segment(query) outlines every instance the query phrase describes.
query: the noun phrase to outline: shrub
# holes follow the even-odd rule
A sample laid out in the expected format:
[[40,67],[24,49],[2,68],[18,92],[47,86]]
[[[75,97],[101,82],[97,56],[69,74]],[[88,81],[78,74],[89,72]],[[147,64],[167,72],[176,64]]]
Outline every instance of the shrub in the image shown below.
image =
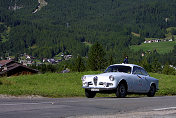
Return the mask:
[[176,70],[167,63],[166,63],[162,71],[163,74],[171,75],[175,75],[176,74]]

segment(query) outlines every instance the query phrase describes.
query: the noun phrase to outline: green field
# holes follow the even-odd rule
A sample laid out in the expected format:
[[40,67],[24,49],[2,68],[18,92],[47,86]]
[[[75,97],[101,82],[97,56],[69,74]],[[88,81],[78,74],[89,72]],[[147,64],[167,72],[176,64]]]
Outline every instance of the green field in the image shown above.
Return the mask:
[[152,51],[156,49],[158,53],[162,54],[167,53],[173,50],[174,46],[175,44],[176,46],[176,41],[171,41],[173,42],[161,42],[155,43],[157,42],[153,43],[148,43],[144,44],[144,43],[140,45],[136,45],[130,46],[131,49],[135,51],[143,50],[144,51],[148,51],[148,50]]
[[[17,96],[22,95],[37,95],[47,97],[84,97],[84,90],[82,87],[81,77],[86,74],[96,74],[101,72],[84,72],[80,73],[76,72],[74,73],[61,74],[55,73],[40,74],[34,75],[20,76],[16,77],[0,78],[0,94],[11,95]],[[176,76],[172,75],[167,75],[152,73],[150,73],[150,75],[158,79],[159,79],[159,88],[160,88],[159,92],[157,92],[156,96],[171,95],[176,95]],[[115,94],[111,94],[109,95],[97,95],[99,96],[103,96],[107,97],[112,96],[110,97],[115,97]]]
[[84,90],[82,89],[81,80],[82,75],[86,74],[90,74],[97,73],[99,72],[85,72],[83,73],[69,73],[65,74],[51,73],[43,74],[31,75],[14,77],[4,78],[0,78],[0,94],[17,95],[38,95],[48,97],[69,97],[84,96]]
[[159,90],[156,95],[160,96],[169,95],[176,95],[176,76],[174,75],[167,75],[154,73],[150,73],[150,76],[154,77],[158,79],[159,79]]

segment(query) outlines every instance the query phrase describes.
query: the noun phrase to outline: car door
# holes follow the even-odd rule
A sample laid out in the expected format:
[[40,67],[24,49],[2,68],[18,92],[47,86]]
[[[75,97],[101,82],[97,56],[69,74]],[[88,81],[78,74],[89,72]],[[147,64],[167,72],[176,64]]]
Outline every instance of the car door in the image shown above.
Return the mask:
[[150,85],[149,80],[148,82],[149,75],[148,74],[143,68],[139,67],[134,67],[134,71],[133,72],[134,76],[136,79],[136,81],[134,81],[138,84],[137,87],[139,87],[135,90],[138,90],[135,92],[145,93],[149,91]]
[[134,66],[133,69],[131,77],[132,77],[133,81],[133,86],[132,84],[133,88],[133,92],[141,92],[142,80],[140,74],[141,76],[141,72],[140,69],[136,66]]
[[148,80],[149,76],[147,72],[142,68],[140,68],[141,74],[142,75],[138,75],[141,77],[142,81],[141,92],[148,92],[150,88],[150,82]]

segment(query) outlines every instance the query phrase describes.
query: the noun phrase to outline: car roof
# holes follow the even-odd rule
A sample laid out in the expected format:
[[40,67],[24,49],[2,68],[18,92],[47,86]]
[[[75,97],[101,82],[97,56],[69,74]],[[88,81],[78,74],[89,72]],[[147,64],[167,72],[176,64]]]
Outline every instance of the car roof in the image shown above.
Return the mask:
[[114,64],[109,66],[113,66],[116,65],[125,66],[129,66],[133,68],[135,66],[140,67],[142,67],[134,64],[125,64],[121,63],[123,64]]

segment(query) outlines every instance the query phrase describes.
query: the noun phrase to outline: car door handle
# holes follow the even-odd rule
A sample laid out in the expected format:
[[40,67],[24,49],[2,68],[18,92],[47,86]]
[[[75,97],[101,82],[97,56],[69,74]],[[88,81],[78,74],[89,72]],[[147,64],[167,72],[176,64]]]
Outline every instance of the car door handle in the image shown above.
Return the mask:
[[137,74],[138,78],[142,79],[142,77],[138,75]]

